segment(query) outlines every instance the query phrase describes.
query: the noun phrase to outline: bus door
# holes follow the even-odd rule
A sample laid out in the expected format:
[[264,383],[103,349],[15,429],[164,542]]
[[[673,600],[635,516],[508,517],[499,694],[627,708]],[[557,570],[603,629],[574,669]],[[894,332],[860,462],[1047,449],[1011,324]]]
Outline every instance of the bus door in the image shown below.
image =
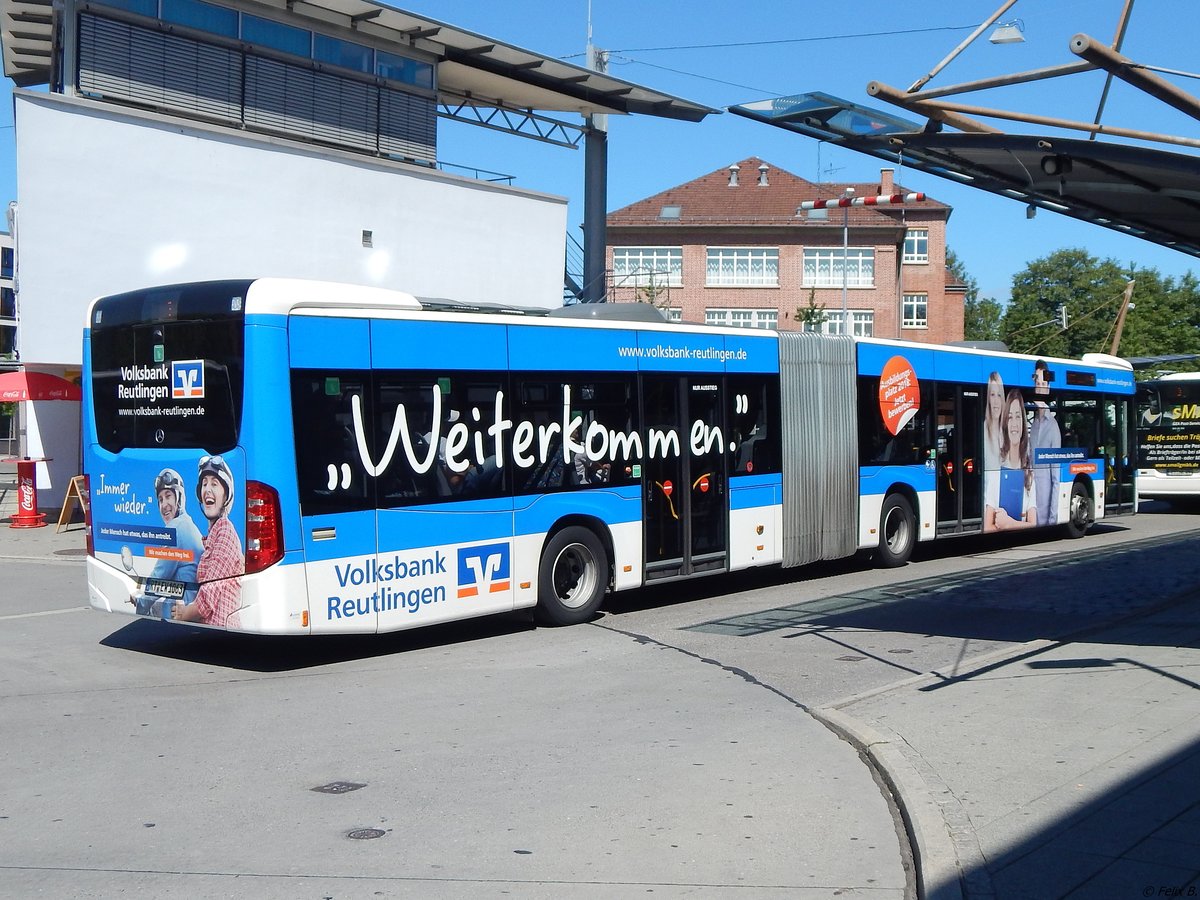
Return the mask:
[[1104,399],[1101,420],[1101,443],[1104,451],[1105,473],[1105,513],[1132,512],[1135,498],[1134,471],[1137,464],[1131,432],[1132,425],[1131,398],[1122,397]]
[[726,479],[723,379],[715,375],[686,377],[646,376],[644,380],[643,419],[647,444],[643,467],[646,580],[725,570],[727,566],[728,493]]
[[982,491],[983,459],[981,439],[983,401],[981,389],[951,384],[938,384],[936,406],[937,500],[937,531],[939,535],[978,531],[982,522]]

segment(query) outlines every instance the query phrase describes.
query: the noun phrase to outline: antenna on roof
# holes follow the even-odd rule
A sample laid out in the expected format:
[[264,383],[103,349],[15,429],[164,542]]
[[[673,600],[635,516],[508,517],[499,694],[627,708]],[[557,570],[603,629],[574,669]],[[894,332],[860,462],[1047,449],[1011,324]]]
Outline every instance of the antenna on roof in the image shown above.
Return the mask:
[[821,164],[821,148],[824,141],[818,141],[817,146],[817,175],[818,183],[824,183],[824,176],[839,171],[845,167],[835,167],[831,165],[822,170]]

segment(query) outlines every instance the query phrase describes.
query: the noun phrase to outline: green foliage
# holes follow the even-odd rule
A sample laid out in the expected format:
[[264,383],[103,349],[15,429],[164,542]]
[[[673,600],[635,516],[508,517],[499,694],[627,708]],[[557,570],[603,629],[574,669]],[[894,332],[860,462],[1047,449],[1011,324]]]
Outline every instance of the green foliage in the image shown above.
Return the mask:
[[824,305],[818,305],[815,300],[815,289],[810,289],[807,306],[798,306],[795,312],[795,319],[801,326],[803,330],[820,330],[820,326],[826,322],[828,318]]
[[[1133,280],[1132,307],[1127,314],[1117,354],[1126,357],[1200,352],[1200,284],[1190,271],[1177,282],[1153,269],[1137,269],[1134,264],[1123,267],[1112,259],[1099,260],[1082,249],[1062,249],[1030,264],[1014,277],[1012,296],[1001,325],[1002,337],[1013,351],[1076,358],[1088,352],[1109,352],[1127,281]],[[1066,305],[1069,322],[1066,331],[1059,324],[1059,305]]]
[[[1153,356],[1173,354],[1200,354],[1200,281],[1189,271],[1176,282],[1173,278],[1162,278],[1156,270],[1139,270],[1136,274],[1136,282],[1132,297],[1133,308],[1127,314],[1119,352],[1123,356]],[[1200,360],[1170,363],[1172,371],[1194,371],[1200,369]]]
[[977,281],[967,272],[963,263],[952,250],[947,248],[947,267],[960,283],[967,285],[964,302],[964,339],[970,341],[993,341],[1000,340],[1000,327],[1004,309],[999,302],[991,298],[980,299]]

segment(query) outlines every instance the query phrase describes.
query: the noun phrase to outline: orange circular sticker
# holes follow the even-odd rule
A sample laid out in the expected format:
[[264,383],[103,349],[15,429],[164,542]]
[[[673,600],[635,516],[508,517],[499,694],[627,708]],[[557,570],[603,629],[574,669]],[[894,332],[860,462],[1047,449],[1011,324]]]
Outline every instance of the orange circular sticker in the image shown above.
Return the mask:
[[920,391],[919,384],[912,365],[902,356],[893,356],[885,365],[880,378],[879,397],[880,409],[885,426],[891,434],[896,435],[916,414],[919,409],[920,399]]

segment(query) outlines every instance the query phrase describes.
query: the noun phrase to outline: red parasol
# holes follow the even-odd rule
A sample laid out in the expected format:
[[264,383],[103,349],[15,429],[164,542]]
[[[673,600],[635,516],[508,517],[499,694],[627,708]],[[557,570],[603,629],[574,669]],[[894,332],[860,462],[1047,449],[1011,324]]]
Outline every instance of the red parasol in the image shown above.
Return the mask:
[[81,391],[79,386],[58,376],[45,373],[24,370],[0,374],[0,402],[58,400],[81,401]]

